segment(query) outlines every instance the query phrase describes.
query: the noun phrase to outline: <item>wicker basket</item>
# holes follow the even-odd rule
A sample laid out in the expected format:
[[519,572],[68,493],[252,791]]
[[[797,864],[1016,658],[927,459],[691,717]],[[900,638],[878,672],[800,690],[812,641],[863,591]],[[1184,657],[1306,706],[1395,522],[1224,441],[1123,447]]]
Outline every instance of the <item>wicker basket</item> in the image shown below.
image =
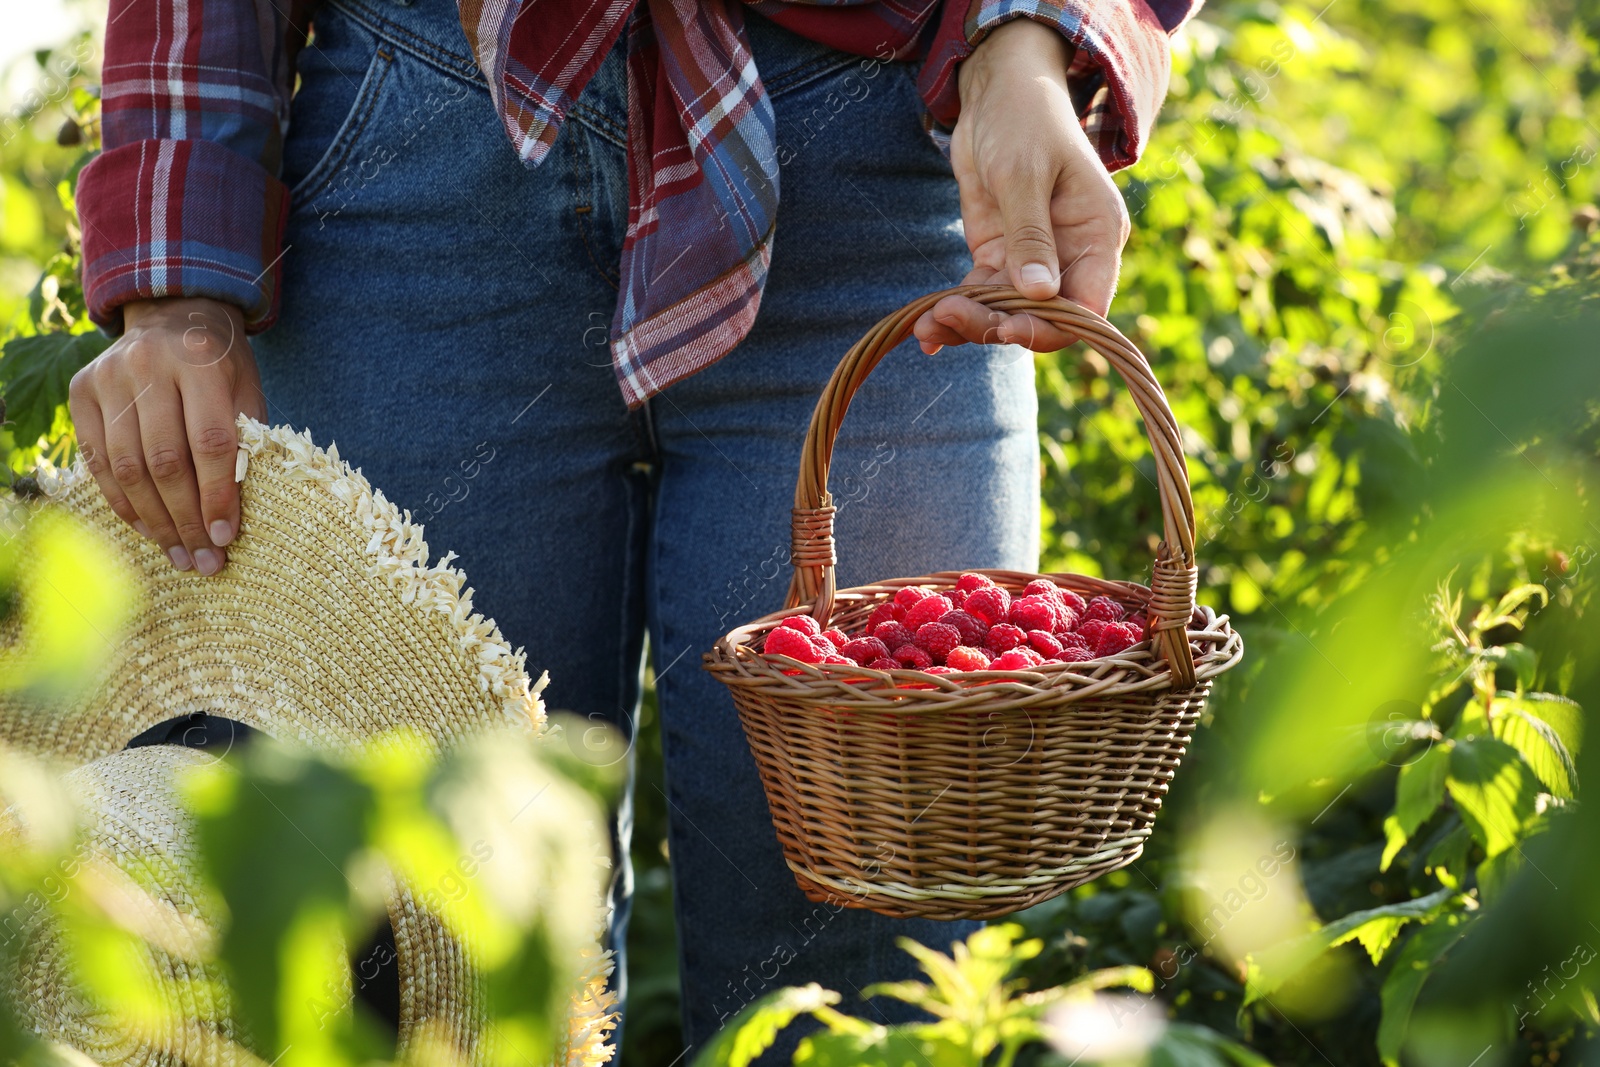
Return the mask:
[[[786,609],[730,631],[705,657],[706,668],[729,687],[755,758],[785,859],[808,898],[902,917],[990,918],[1032,905],[1137,859],[1216,676],[1239,662],[1243,646],[1225,618],[1195,604],[1194,519],[1178,425],[1143,355],[1103,318],[1066,300],[1033,301],[1003,286],[971,286],[926,296],[881,321],[842,359],[817,404],[804,447],[793,513],[793,579]],[[834,439],[856,390],[885,354],[907,337],[920,314],[954,292],[1003,311],[1021,311],[1064,326],[1105,356],[1131,390],[1154,448],[1165,538],[1157,551],[1151,587],[1078,575],[983,571],[1014,594],[1040,576],[1087,597],[1106,595],[1149,615],[1151,639],[1123,653],[1087,662],[1044,665],[1033,670],[943,674],[804,663],[760,651],[767,633],[789,614],[809,613],[823,625],[852,629],[904,585],[953,588],[959,572],[945,572],[836,591],[832,501],[826,486]]]

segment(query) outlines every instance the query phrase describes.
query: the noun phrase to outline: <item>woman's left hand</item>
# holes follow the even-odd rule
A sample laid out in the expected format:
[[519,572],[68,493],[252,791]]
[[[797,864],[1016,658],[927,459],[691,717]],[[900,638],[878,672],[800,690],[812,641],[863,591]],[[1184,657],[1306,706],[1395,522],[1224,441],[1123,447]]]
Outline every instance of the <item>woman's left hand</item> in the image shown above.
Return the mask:
[[[1065,80],[1073,49],[1056,28],[1018,18],[995,29],[960,67],[961,112],[952,136],[951,159],[958,183],[965,235],[975,263],[963,284],[1008,283],[1030,298],[1046,299],[1059,293],[1103,315],[1107,312],[1117,282],[1121,251],[1129,232],[1128,214],[1120,194],[1080,125]],[[1004,315],[965,297],[947,297],[918,319],[914,332],[926,353],[966,342],[1019,344],[1036,351],[1053,351],[1070,345],[1076,337],[1027,314]]]

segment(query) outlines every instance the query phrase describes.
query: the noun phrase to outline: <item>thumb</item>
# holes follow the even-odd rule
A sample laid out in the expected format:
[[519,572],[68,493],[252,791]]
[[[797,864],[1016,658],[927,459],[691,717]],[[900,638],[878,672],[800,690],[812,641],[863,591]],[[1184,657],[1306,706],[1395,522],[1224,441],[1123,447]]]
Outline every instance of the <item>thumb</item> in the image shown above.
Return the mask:
[[1005,235],[1007,268],[1012,285],[1026,297],[1043,300],[1058,295],[1061,283],[1060,261],[1050,214],[1050,202],[1053,184],[1046,172],[1040,170],[1023,174],[1009,183],[998,198]]

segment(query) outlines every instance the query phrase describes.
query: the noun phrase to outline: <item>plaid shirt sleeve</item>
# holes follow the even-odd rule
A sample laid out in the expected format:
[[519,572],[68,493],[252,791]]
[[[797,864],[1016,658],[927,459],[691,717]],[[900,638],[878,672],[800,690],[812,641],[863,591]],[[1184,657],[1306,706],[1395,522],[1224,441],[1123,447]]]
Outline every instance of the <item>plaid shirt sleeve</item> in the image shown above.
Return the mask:
[[83,240],[84,287],[91,318],[112,333],[122,330],[121,305],[133,300],[167,296],[208,297],[241,306],[251,333],[267,328],[276,314],[282,229],[288,212],[288,192],[277,176],[290,96],[294,45],[302,41],[308,4],[301,0],[286,6],[267,0],[110,0],[102,78],[102,152],[81,173],[77,196]]
[[1114,171],[1134,163],[1142,151],[1167,90],[1171,59],[1168,37],[1201,7],[1203,0],[969,0],[945,0],[918,85],[935,125],[952,128],[959,113],[958,66],[995,27],[1016,18],[1028,18],[1057,27],[1073,44],[1077,52],[1068,73],[1069,85],[1083,126],[1108,170]]

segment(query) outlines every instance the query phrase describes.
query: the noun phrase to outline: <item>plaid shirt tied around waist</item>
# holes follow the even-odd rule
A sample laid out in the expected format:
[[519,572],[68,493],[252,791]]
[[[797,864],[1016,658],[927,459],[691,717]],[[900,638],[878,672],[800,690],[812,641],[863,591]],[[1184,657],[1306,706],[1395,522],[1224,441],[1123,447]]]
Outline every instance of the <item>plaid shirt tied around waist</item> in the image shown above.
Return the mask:
[[[531,168],[545,159],[565,117],[608,52],[626,33],[630,205],[610,347],[623,397],[631,407],[725,355],[747,334],[756,316],[771,255],[780,182],[775,120],[744,30],[745,0],[458,0],[463,28],[516,154]],[[119,331],[123,303],[164,296],[209,297],[241,306],[251,333],[268,328],[276,315],[289,197],[277,171],[289,118],[293,62],[316,0],[191,0],[110,0],[102,85],[104,151],[83,170],[78,191],[87,300],[95,322]],[[1166,90],[1170,66],[1168,36],[1199,7],[1200,0],[750,0],[747,6],[802,36],[863,57],[923,60],[918,85],[935,139],[958,118],[957,66],[994,27],[1019,16],[1056,26],[1076,48],[1068,80],[1085,129],[1109,170],[1137,159]]]

